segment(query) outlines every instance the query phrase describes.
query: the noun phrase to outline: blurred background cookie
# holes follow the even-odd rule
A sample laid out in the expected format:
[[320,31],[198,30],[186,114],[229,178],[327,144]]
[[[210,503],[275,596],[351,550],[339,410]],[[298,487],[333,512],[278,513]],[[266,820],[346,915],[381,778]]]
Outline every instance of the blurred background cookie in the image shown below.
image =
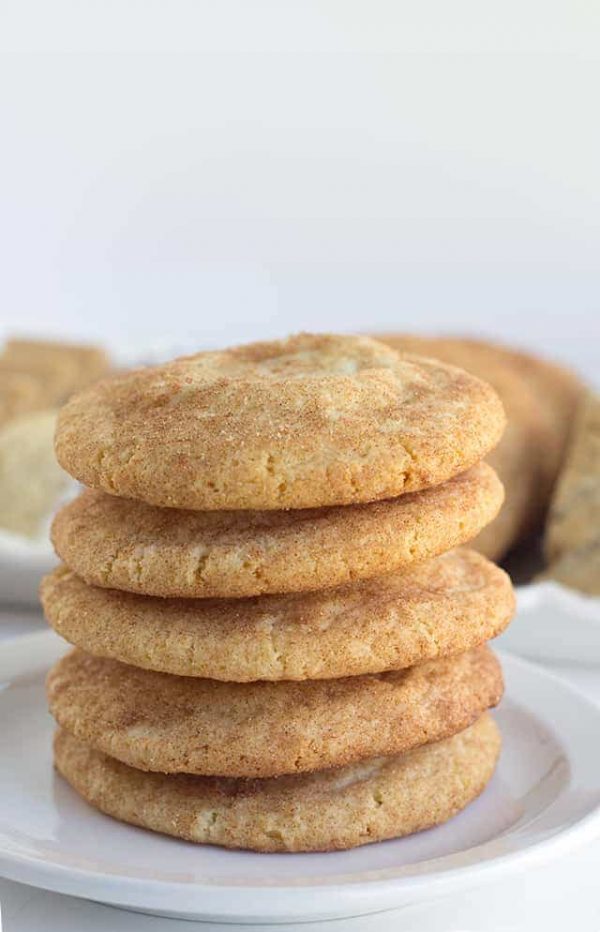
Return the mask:
[[545,534],[545,551],[549,566],[544,576],[592,595],[600,595],[600,395],[589,392],[578,409],[564,467],[551,504]]
[[56,503],[72,484],[70,478],[57,464],[53,451],[53,440],[56,417],[54,409],[24,415],[10,421],[0,428],[0,527],[13,533],[32,538],[40,535]]
[[43,537],[47,529],[47,522],[57,503],[74,484],[58,465],[54,456],[53,441],[58,407],[73,393],[108,372],[109,362],[107,354],[99,347],[41,340],[9,339],[0,353],[0,529],[28,538]]
[[500,344],[467,338],[418,336],[405,334],[385,334],[378,337],[399,351],[428,355],[465,369],[491,383],[503,401],[507,417],[507,427],[499,444],[486,458],[495,468],[505,487],[505,503],[498,517],[482,531],[472,545],[491,559],[500,560],[513,547],[529,535],[542,521],[563,460],[575,411],[585,389],[582,382],[570,371],[548,361]]
[[0,369],[0,426],[21,414],[26,413],[45,407],[44,398],[44,389],[42,383],[26,372]]
[[45,406],[58,406],[65,402],[70,395],[97,380],[109,371],[109,358],[101,347],[50,341],[12,338],[6,341],[3,351],[0,355],[0,373],[25,373],[43,387]]

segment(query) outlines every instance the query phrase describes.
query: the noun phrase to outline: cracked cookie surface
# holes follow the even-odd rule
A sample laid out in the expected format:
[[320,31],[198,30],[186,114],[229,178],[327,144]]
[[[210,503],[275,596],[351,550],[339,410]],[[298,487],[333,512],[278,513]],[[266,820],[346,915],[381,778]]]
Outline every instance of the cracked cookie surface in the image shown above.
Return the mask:
[[61,411],[56,436],[57,459],[68,472],[89,487],[161,506],[203,510],[309,508],[379,500],[437,485],[477,463],[498,441],[506,422],[500,400],[490,386],[462,370],[415,356],[401,355],[385,345],[364,337],[302,334],[283,341],[251,344],[223,351],[203,353],[107,379],[72,399]]

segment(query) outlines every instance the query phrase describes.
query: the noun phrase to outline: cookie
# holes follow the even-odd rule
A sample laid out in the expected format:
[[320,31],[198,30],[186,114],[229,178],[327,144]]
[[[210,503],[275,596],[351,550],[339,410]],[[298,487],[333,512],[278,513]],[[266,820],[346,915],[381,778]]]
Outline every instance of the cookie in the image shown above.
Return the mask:
[[25,372],[5,371],[0,368],[0,427],[15,417],[46,407],[47,405],[41,384]]
[[553,364],[492,342],[450,337],[427,337],[388,333],[380,338],[398,351],[421,353],[461,367],[491,384],[503,401],[507,417],[507,426],[499,445],[486,457],[504,483],[506,495],[505,503],[498,517],[482,531],[473,546],[492,559],[500,559],[516,542],[524,537],[538,525],[545,510],[564,452],[566,436],[581,384],[567,371]]
[[572,439],[565,464],[549,512],[545,538],[545,551],[550,565],[544,576],[592,595],[600,595],[600,397],[590,392],[581,404],[574,426]]
[[535,395],[543,404],[546,415],[552,425],[555,437],[556,458],[547,464],[552,473],[555,480],[569,442],[573,420],[579,404],[585,393],[585,385],[578,376],[567,368],[541,357],[501,345],[495,345],[496,351],[503,354],[512,371],[518,373],[529,386]]
[[177,774],[142,773],[94,749],[63,731],[58,730],[54,746],[55,766],[76,791],[93,806],[116,819],[193,842],[266,852],[328,851],[339,850],[406,835],[441,824],[459,812],[482,792],[493,774],[500,751],[501,737],[492,717],[486,713],[470,727],[449,738],[394,757],[373,759],[339,769],[261,780],[240,780]]
[[296,682],[227,683],[206,679],[174,676],[141,669],[74,650],[55,665],[47,678],[50,710],[61,727],[101,751],[141,770],[241,777],[267,777],[344,765],[368,757],[396,754],[451,735],[467,727],[501,698],[503,687],[500,666],[488,647],[481,647],[456,657],[436,660],[403,671],[337,679]]
[[89,584],[162,597],[242,597],[326,588],[386,573],[444,552],[469,540],[498,513],[504,492],[490,466],[481,463],[439,487],[381,502],[325,509],[271,512],[200,512],[163,509],[89,490],[63,508],[54,519],[51,534],[55,549],[64,562]]
[[200,510],[258,510],[311,508],[379,500],[437,485],[473,465],[498,442],[505,424],[504,411],[496,394],[487,384],[455,368],[416,357],[401,357],[388,347],[367,338],[304,334],[281,341],[251,344],[219,352],[206,352],[108,379],[71,400],[61,412],[56,437],[56,455],[65,469],[87,486],[155,505]]
[[0,358],[0,370],[26,373],[33,377],[43,389],[46,407],[60,405],[73,393],[92,383],[108,372],[109,362],[104,351],[99,347],[42,340],[10,339],[6,343]]
[[58,500],[72,484],[71,480],[57,464],[53,452],[53,437],[56,419],[56,411],[41,411],[13,418],[0,429],[0,527],[16,534],[32,538],[43,535],[45,541],[47,523]]
[[569,588],[578,590],[590,596],[600,596],[600,538],[596,539],[565,553],[550,563],[546,570],[536,577],[538,581],[549,580],[557,582]]
[[89,586],[63,565],[45,578],[40,595],[47,619],[60,636],[95,656],[108,657],[140,667],[181,676],[196,676],[228,681],[324,679],[402,669],[430,659],[464,652],[495,637],[506,627],[514,611],[514,596],[508,575],[474,551],[457,550],[413,567],[409,573],[399,572],[339,588],[307,593],[229,600],[160,599]]

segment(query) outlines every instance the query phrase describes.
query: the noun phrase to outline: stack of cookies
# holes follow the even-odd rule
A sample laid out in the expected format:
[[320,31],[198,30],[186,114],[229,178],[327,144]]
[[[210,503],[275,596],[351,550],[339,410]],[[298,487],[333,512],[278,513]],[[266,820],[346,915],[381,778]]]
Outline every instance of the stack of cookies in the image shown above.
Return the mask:
[[71,400],[60,414],[56,444],[59,463],[89,488],[60,512],[53,525],[53,543],[65,564],[45,579],[41,592],[50,625],[77,647],[52,669],[48,684],[50,708],[59,725],[55,746],[56,768],[89,803],[120,820],[201,843],[273,851],[331,850],[399,836],[444,822],[478,796],[492,775],[499,752],[500,736],[487,710],[502,697],[502,673],[486,642],[505,628],[514,608],[508,577],[482,555],[461,547],[494,518],[502,503],[502,488],[491,467],[480,461],[500,437],[505,422],[502,407],[491,387],[457,368],[397,352],[366,337],[304,336],[201,354],[105,380]]

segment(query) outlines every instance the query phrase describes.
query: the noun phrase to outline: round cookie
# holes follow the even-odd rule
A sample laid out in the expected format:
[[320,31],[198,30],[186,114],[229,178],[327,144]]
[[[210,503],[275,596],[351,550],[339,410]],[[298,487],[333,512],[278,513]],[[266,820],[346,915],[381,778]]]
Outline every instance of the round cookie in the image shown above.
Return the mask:
[[547,504],[549,489],[554,481],[564,446],[564,415],[558,415],[552,394],[544,391],[540,381],[528,376],[524,361],[529,360],[531,371],[542,373],[558,368],[493,343],[469,339],[445,337],[423,337],[401,334],[385,334],[380,338],[398,351],[428,355],[460,367],[489,382],[498,393],[504,405],[507,417],[507,427],[497,447],[486,458],[497,472],[504,485],[506,494],[505,504],[497,518],[481,532],[472,546],[492,559],[500,559],[514,543],[525,536],[536,526]]
[[504,691],[499,663],[486,646],[455,657],[432,661],[404,671],[329,680],[294,682],[225,683],[207,679],[181,677],[135,668],[110,659],[96,658],[74,649],[51,669],[47,682],[50,710],[60,726],[99,750],[141,770],[241,777],[267,777],[339,766],[374,756],[397,754],[460,732],[498,701]]
[[571,432],[572,422],[586,389],[585,385],[577,375],[566,367],[540,357],[502,345],[494,344],[494,350],[504,358],[507,365],[529,385],[532,392],[544,407],[546,415],[552,425],[555,441],[556,458],[547,465],[554,470],[554,480],[562,461]]
[[365,337],[302,334],[286,340],[251,344],[223,351],[203,353],[107,379],[73,398],[61,411],[56,434],[56,456],[66,470],[89,487],[160,506],[202,510],[279,509],[321,507],[382,499],[436,485],[463,471],[483,457],[498,442],[506,421],[501,403],[491,386],[460,370],[426,359],[399,355],[387,346]]
[[15,418],[47,407],[43,385],[32,376],[25,372],[6,370],[2,368],[2,358],[0,354],[0,427]]
[[160,599],[89,586],[65,566],[57,568],[42,582],[41,597],[47,619],[60,636],[95,656],[112,658],[139,667],[185,676],[197,676],[226,681],[325,679],[406,668],[436,657],[462,653],[495,637],[506,627],[514,611],[514,596],[508,575],[474,551],[456,550],[416,566],[408,573],[399,572],[339,588],[306,593],[233,600]]
[[0,427],[0,529],[32,539],[45,540],[48,520],[60,498],[64,496],[74,484],[57,463],[53,453],[52,441],[56,420],[56,410],[39,410],[16,416]]
[[0,355],[0,369],[28,373],[39,383],[43,399],[42,404],[44,408],[60,406],[73,393],[87,386],[108,373],[110,363],[104,350],[97,346],[58,342],[51,340],[12,338],[5,343],[4,350]]
[[161,509],[89,490],[63,508],[54,519],[51,534],[56,551],[66,564],[87,582],[102,587],[165,597],[201,598],[212,597],[225,598],[321,589],[390,572],[412,563],[422,561],[468,541],[498,513],[503,497],[502,485],[489,465],[479,464],[441,486],[381,502],[325,509],[272,512],[201,512]]
[[95,807],[119,820],[198,843],[268,852],[339,850],[406,835],[446,822],[480,794],[491,778],[500,752],[501,736],[491,716],[486,714],[467,729],[447,739],[397,756],[369,760],[340,769],[262,780],[240,780],[141,772],[97,751],[63,731],[56,733],[54,749],[56,767],[80,795]]

